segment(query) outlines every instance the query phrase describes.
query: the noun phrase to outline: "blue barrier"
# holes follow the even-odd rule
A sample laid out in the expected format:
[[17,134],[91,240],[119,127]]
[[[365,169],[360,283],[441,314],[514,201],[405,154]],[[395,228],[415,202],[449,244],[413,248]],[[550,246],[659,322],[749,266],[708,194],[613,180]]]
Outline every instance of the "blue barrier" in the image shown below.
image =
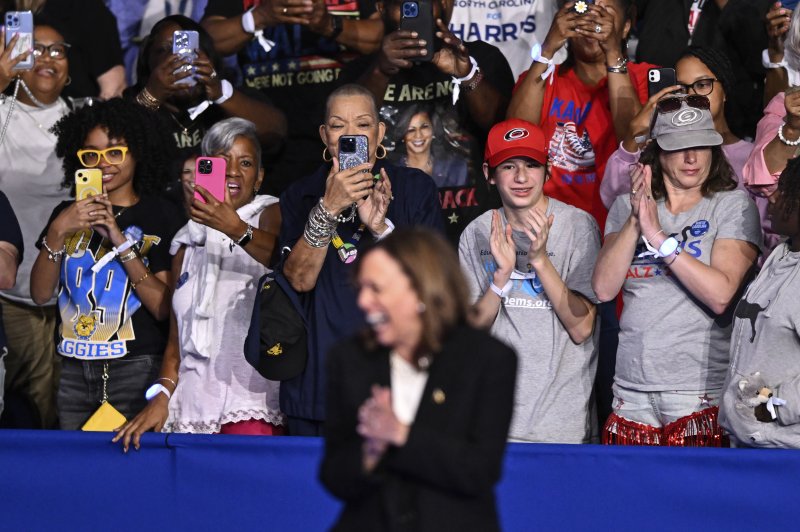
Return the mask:
[[[340,507],[315,480],[322,442],[314,438],[173,435],[145,434],[141,451],[125,453],[104,434],[73,432],[0,430],[0,527],[4,530],[280,530],[304,531],[327,530]],[[685,449],[509,444],[504,475],[497,492],[503,528],[509,531],[552,530],[671,530],[797,530],[800,526],[793,510],[800,494],[800,452],[735,449]]]

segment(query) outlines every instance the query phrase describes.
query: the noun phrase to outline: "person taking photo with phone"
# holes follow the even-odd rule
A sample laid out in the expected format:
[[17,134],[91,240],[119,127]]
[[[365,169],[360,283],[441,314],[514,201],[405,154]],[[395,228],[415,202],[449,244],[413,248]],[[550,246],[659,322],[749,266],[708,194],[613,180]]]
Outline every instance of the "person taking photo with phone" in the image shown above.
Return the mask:
[[[426,104],[433,114],[430,118],[445,125],[446,134],[431,140],[437,151],[459,158],[468,169],[457,182],[442,181],[440,187],[442,213],[446,223],[448,237],[456,246],[461,232],[469,222],[489,207],[489,192],[481,172],[483,147],[489,128],[504,117],[513,82],[513,76],[506,60],[497,48],[483,41],[464,42],[449,31],[448,26],[454,7],[454,0],[386,0],[377,4],[385,29],[381,48],[375,53],[357,59],[347,65],[340,76],[342,82],[357,82],[370,90],[381,108],[380,115],[387,118],[391,138],[395,138],[402,118],[411,106]],[[394,156],[402,156],[403,148],[389,141],[386,149]],[[460,165],[451,163],[453,170]]]
[[254,124],[239,118],[229,118],[213,126],[204,139],[198,165],[201,173],[213,170],[201,165],[224,163],[224,196],[221,200],[197,183],[194,187],[202,199],[194,198],[189,209],[191,220],[176,235],[171,244],[174,286],[169,337],[159,376],[151,387],[146,408],[119,430],[113,441],[121,441],[126,452],[131,444],[138,450],[142,433],[149,430],[173,432],[274,435],[283,434],[283,418],[278,407],[278,383],[261,377],[243,357],[244,344],[259,280],[273,262],[280,226],[280,213],[277,197],[256,194],[265,175],[260,163],[261,151]]
[[628,132],[618,148],[609,158],[600,187],[600,194],[604,204],[609,208],[618,195],[627,193],[630,189],[630,167],[639,161],[641,150],[649,140],[649,130],[654,109],[658,101],[669,94],[675,92],[700,95],[708,98],[715,129],[723,138],[722,150],[733,170],[739,188],[748,192],[758,207],[764,241],[762,253],[768,255],[781,238],[770,229],[770,220],[767,214],[768,201],[764,195],[749,191],[746,187],[743,175],[745,164],[753,151],[753,143],[738,137],[729,127],[729,118],[736,108],[729,91],[735,81],[729,60],[724,54],[712,48],[702,47],[689,47],[682,52],[675,69],[678,84],[663,89],[652,95],[642,109],[631,122]]
[[[266,101],[256,92],[235,89],[229,80],[224,79],[221,60],[214,48],[213,42],[201,25],[182,15],[171,15],[157,22],[142,45],[137,65],[137,84],[125,93],[141,105],[159,113],[164,118],[165,126],[173,135],[176,149],[187,149],[199,146],[206,132],[217,122],[228,117],[244,118],[255,124],[259,140],[266,146],[274,150],[279,147],[286,133],[286,120],[282,112]],[[173,53],[173,43],[176,31],[197,32],[199,46],[194,59]]]
[[[57,21],[36,16],[33,37],[33,69],[20,71],[13,68],[29,56],[25,54],[12,58],[10,53],[20,37],[12,36],[8,47],[4,47],[5,35],[0,38],[0,92],[16,91],[16,99],[5,94],[0,95],[0,186],[20,220],[25,248],[19,267],[16,286],[0,291],[0,301],[6,325],[9,352],[6,358],[6,387],[8,400],[30,406],[28,413],[19,415],[14,419],[6,417],[8,423],[18,428],[53,428],[56,422],[55,391],[58,361],[52,341],[56,327],[56,300],[54,291],[39,307],[30,296],[31,269],[38,254],[35,244],[45,221],[60,202],[69,199],[68,191],[62,188],[62,160],[56,153],[56,136],[49,130],[58,120],[70,112],[72,101],[61,94],[69,81],[69,40],[67,30]],[[8,412],[24,412],[24,408],[9,408]]]
[[[361,250],[370,242],[387,237],[395,228],[419,225],[443,231],[435,185],[429,176],[418,169],[397,167],[382,160],[387,153],[382,143],[386,127],[380,120],[373,95],[361,85],[341,86],[328,98],[324,123],[318,129],[325,147],[322,154],[325,163],[317,172],[294,183],[281,197],[280,205],[282,218],[280,245],[285,254],[282,273],[299,298],[308,336],[308,360],[303,374],[281,383],[281,409],[288,417],[289,432],[293,435],[320,435],[325,417],[325,356],[335,342],[354,333],[364,325],[364,314],[356,307],[355,292],[350,281]],[[362,138],[357,144],[366,145],[362,163],[342,169],[343,158],[353,159],[353,154],[341,152],[354,136]]]
[[57,351],[63,357],[57,404],[61,429],[78,430],[97,409],[107,402],[128,419],[145,407],[145,391],[157,376],[166,340],[166,328],[170,302],[170,270],[169,243],[182,222],[173,206],[159,195],[166,177],[168,143],[152,114],[136,105],[118,98],[82,108],[61,119],[53,129],[58,138],[56,153],[63,158],[64,187],[76,192],[75,171],[98,168],[102,175],[102,192],[83,199],[63,202],[54,209],[36,244],[39,251],[31,273],[31,296],[36,304],[45,304],[57,288],[60,319]]

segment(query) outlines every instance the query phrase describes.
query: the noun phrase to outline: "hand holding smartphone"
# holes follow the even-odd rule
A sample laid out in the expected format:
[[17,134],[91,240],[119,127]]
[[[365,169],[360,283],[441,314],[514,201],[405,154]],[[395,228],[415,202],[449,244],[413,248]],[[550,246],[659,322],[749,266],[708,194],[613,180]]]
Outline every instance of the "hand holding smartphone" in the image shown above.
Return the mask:
[[[175,75],[185,72],[193,71],[194,68],[192,64],[198,57],[199,43],[199,36],[197,31],[189,30],[176,30],[173,35],[172,53],[187,61],[191,64],[184,65],[175,70]],[[194,86],[197,82],[193,75],[176,81],[174,83],[190,86]]]
[[677,85],[676,72],[674,68],[653,68],[648,70],[648,97],[651,97],[663,89],[672,86]]
[[[218,157],[198,157],[196,160],[195,185],[199,185],[206,189],[214,198],[221,202],[225,202],[226,174],[226,159]],[[193,197],[203,203],[207,202],[196,190]]]
[[414,61],[423,62],[431,61],[434,55],[435,33],[435,22],[433,14],[433,5],[432,0],[404,0],[401,5],[401,19],[399,27],[402,30],[413,31],[418,33],[418,38],[426,42],[425,49],[427,54],[415,57]]
[[28,56],[22,61],[13,67],[13,70],[31,70],[34,64],[33,47],[33,17],[31,11],[10,11],[5,14],[4,31],[4,45],[8,46],[13,37],[17,34],[18,38],[10,56],[11,59],[28,52]]
[[339,160],[339,170],[349,169],[368,162],[369,161],[368,138],[364,135],[345,135],[339,138],[338,156]]
[[82,200],[92,196],[100,195],[103,193],[102,182],[102,171],[97,168],[91,168],[87,169],[78,169],[75,173],[75,194],[76,200]]

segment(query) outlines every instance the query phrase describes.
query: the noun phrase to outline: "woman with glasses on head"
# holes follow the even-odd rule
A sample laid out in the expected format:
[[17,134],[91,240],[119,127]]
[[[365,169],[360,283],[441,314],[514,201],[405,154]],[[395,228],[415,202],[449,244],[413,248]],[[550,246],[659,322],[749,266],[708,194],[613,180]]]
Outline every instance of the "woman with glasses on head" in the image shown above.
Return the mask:
[[49,128],[70,111],[73,102],[61,95],[69,80],[69,43],[60,22],[36,17],[34,31],[34,67],[30,70],[14,70],[15,65],[27,58],[27,53],[11,59],[11,52],[19,37],[13,36],[8,47],[4,47],[4,38],[0,34],[0,92],[16,93],[16,100],[11,96],[0,94],[0,188],[7,196],[18,217],[23,232],[24,250],[15,287],[0,291],[0,308],[4,316],[8,338],[7,374],[6,385],[9,402],[20,396],[26,404],[34,406],[28,420],[18,419],[14,425],[29,428],[51,428],[55,422],[55,378],[53,336],[56,325],[55,297],[52,293],[40,308],[30,296],[30,272],[39,250],[34,246],[43,222],[60,202],[70,197],[62,187],[61,159],[55,153],[56,137]]
[[641,163],[633,168],[631,193],[617,197],[611,208],[605,230],[605,242],[599,254],[591,283],[597,297],[603,301],[613,300],[622,289],[624,304],[615,373],[613,412],[606,423],[602,435],[603,443],[688,446],[721,446],[722,432],[717,423],[718,403],[727,369],[732,305],[758,255],[761,238],[757,208],[744,192],[737,190],[733,172],[722,151],[723,136],[715,130],[708,97],[693,94],[663,98],[656,105],[650,143],[642,155]]
[[63,356],[61,377],[58,389],[58,413],[62,429],[79,429],[105,401],[129,418],[146,406],[145,391],[157,376],[166,340],[166,329],[170,300],[170,269],[169,244],[181,222],[170,203],[157,195],[163,186],[168,157],[168,142],[160,132],[151,114],[134,104],[115,99],[84,108],[65,117],[53,127],[59,141],[55,151],[63,158],[64,186],[75,191],[75,172],[82,167],[101,170],[103,193],[74,201],[63,202],[55,208],[37,243],[39,250],[31,276],[31,296],[38,305],[47,302],[56,289],[61,320],[57,350]]
[[[746,190],[743,178],[745,163],[753,150],[753,143],[740,138],[730,126],[734,118],[731,113],[737,108],[730,95],[734,93],[735,78],[730,62],[724,54],[714,49],[705,47],[689,47],[683,51],[676,65],[677,85],[665,88],[651,97],[643,108],[631,122],[628,133],[608,161],[600,188],[600,194],[604,204],[609,208],[616,197],[630,190],[630,167],[638,162],[647,139],[654,108],[657,102],[668,94],[682,89],[687,94],[697,94],[708,98],[715,129],[723,138],[722,150],[731,166],[740,189]],[[771,231],[767,210],[768,201],[762,195],[751,193],[751,197],[756,203],[759,210],[764,240],[764,253],[768,254],[778,241],[778,235]]]

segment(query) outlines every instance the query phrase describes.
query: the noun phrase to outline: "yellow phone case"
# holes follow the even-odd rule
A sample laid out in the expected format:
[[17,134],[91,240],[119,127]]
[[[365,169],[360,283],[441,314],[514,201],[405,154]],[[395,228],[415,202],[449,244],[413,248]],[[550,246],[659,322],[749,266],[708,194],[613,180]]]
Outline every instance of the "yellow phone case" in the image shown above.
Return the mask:
[[107,401],[102,404],[82,427],[81,430],[86,431],[91,431],[110,432],[126,423],[127,419]]
[[102,194],[102,170],[95,168],[88,169],[80,169],[75,172],[76,194],[76,200],[81,200],[91,196]]

